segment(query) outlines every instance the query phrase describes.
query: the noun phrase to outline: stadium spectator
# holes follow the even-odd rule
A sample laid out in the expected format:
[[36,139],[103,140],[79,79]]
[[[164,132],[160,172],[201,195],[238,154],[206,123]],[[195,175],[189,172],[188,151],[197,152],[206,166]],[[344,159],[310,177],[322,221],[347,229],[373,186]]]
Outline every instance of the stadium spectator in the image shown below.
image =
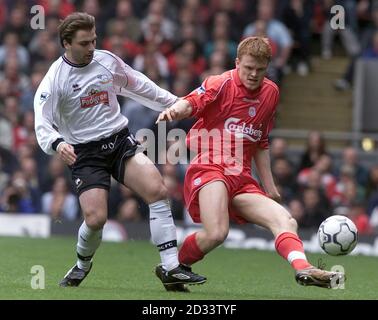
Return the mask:
[[355,178],[359,186],[366,187],[367,185],[368,179],[368,175],[369,175],[368,171],[365,167],[360,161],[358,155],[358,150],[355,148],[351,146],[344,148],[342,152],[342,159],[340,165],[338,166],[338,170],[336,170],[336,175],[339,176],[340,174],[340,170],[344,165],[348,166],[353,169]]
[[[40,187],[42,192],[45,193],[52,190],[51,189],[53,184],[59,177],[64,176],[68,179],[68,175],[66,173],[65,163],[62,161],[58,154],[56,154],[51,157],[50,157],[48,162],[47,165],[45,163],[45,167],[40,176]],[[70,189],[71,191],[71,186]]]
[[37,70],[33,72],[32,73],[30,77],[30,86],[25,89],[22,93],[20,99],[20,108],[23,113],[25,113],[29,111],[33,111],[33,99],[38,87],[44,76],[44,73]]
[[205,56],[208,59],[216,49],[220,42],[224,42],[227,49],[225,53],[227,57],[230,61],[234,61],[235,57],[236,57],[237,43],[233,41],[230,34],[232,30],[230,17],[228,16],[226,12],[217,12],[215,15],[212,30],[212,36],[211,41],[207,42],[204,50]]
[[[262,37],[251,37],[243,40],[238,47],[236,68],[220,75],[207,78],[200,87],[159,114],[157,122],[167,120],[171,121],[192,116],[199,118],[187,136],[189,147],[199,152],[192,161],[186,173],[184,189],[185,202],[193,221],[202,223],[203,229],[186,237],[179,253],[180,262],[189,266],[200,260],[224,241],[228,235],[230,219],[242,224],[249,222],[269,229],[275,237],[275,246],[278,253],[291,264],[296,273],[296,281],[300,284],[330,288],[332,280],[337,282],[344,274],[317,269],[307,261],[302,243],[297,234],[297,223],[286,209],[277,203],[281,197],[274,182],[270,166],[268,135],[271,128],[279,97],[278,87],[265,77],[271,57],[270,44]],[[197,140],[203,140],[203,132],[217,131],[219,138],[211,144],[200,145]],[[251,160],[254,160],[264,191],[251,176]],[[259,101],[257,110],[251,108],[251,101]],[[230,140],[233,134],[238,134],[240,139]],[[230,154],[235,154],[237,159],[231,162]],[[157,272],[162,275],[163,271],[158,268]],[[243,147],[240,151],[240,141]]]
[[166,80],[169,78],[169,74],[168,63],[167,59],[156,49],[158,49],[155,44],[151,42],[146,45],[143,53],[136,56],[134,60],[133,67],[138,71],[146,73],[147,70],[151,70],[151,68],[156,68],[158,73],[158,78]]
[[311,30],[311,20],[313,12],[313,0],[290,0],[283,13],[282,19],[283,21],[290,31],[294,41],[293,48],[290,59],[291,64],[296,70],[299,75],[305,76],[309,73],[310,65],[310,52]]
[[198,42],[194,40],[187,40],[180,44],[175,54],[171,55],[168,60],[169,68],[173,75],[178,74],[181,70],[179,69],[183,68],[187,69],[191,74],[193,78],[197,78],[204,72],[206,65],[205,59],[202,56],[201,48]]
[[[326,20],[323,26],[322,35],[322,57],[325,59],[331,59],[333,54],[333,45],[334,39],[336,34],[339,34],[343,45],[345,49],[350,57],[355,57],[359,54],[361,49],[359,41],[357,35],[357,21],[356,0],[323,0],[323,6],[324,13]],[[345,28],[333,28],[330,22],[332,15],[331,7],[335,5],[340,5],[344,8],[345,12]]]
[[154,14],[150,14],[147,18],[142,21],[142,38],[140,42],[144,45],[146,45],[150,42],[157,46],[162,54],[167,57],[172,52],[173,48],[173,44],[174,42],[170,34],[172,32],[164,32],[164,28],[162,25],[165,21],[161,15]]
[[218,12],[222,12],[227,14],[230,19],[230,26],[231,38],[235,41],[239,41],[246,25],[251,21],[251,17],[256,11],[256,4],[257,0],[250,0],[246,1],[242,0],[209,0],[209,7],[210,15],[215,18]]
[[131,0],[117,0],[116,9],[116,13],[115,17],[110,19],[106,24],[106,32],[109,36],[113,34],[114,22],[118,21],[122,24],[122,28],[124,31],[124,36],[134,42],[136,42],[140,39],[142,34],[141,30],[140,21],[133,13],[133,5]]
[[60,18],[64,18],[65,17],[74,11],[75,11],[75,5],[69,0],[52,1],[48,0],[38,0],[39,4],[43,6],[45,11],[47,15],[56,15],[60,17]]
[[22,46],[27,47],[29,42],[31,38],[31,34],[32,30],[29,25],[27,17],[29,17],[28,10],[26,6],[21,4],[22,5],[15,6],[11,9],[10,14],[8,18],[9,19],[3,30],[4,34],[11,32],[17,34],[19,39],[19,42]]
[[308,136],[307,140],[306,149],[301,156],[298,172],[305,168],[312,167],[320,157],[322,155],[327,153],[326,146],[326,142],[321,132],[317,131],[311,131]]
[[12,176],[9,185],[5,189],[1,198],[0,211],[10,212],[15,213],[23,213],[27,214],[40,212],[40,194],[34,189],[29,186],[24,174],[22,171],[15,171]]
[[205,28],[206,24],[202,20],[207,20],[207,13],[201,10],[200,4],[198,0],[194,0],[196,1],[191,1],[194,4],[189,4],[190,2],[188,0],[179,13],[179,20],[178,24],[180,28],[179,32],[181,41],[190,40],[196,40],[201,43],[201,45],[205,44],[207,40],[207,29]]
[[304,208],[302,203],[300,199],[296,198],[294,198],[289,202],[287,207],[293,218],[294,218],[297,222],[299,226],[299,220],[300,222],[303,218],[304,214]]
[[296,170],[296,164],[294,160],[292,158],[289,153],[289,149],[287,141],[284,138],[276,137],[275,138],[271,140],[270,149],[271,164],[273,165],[276,160],[284,158],[290,165],[295,172]]
[[8,184],[10,178],[9,174],[4,171],[3,170],[3,159],[0,154],[0,196],[3,192],[3,191]]
[[20,168],[29,187],[34,189],[35,191],[39,193],[40,191],[38,174],[37,169],[37,164],[34,158],[30,157],[24,157],[20,162]]
[[226,71],[228,64],[229,66],[228,56],[223,53],[224,52],[218,51],[216,51],[211,54],[208,69],[202,73],[200,77],[202,83],[207,77],[208,77],[212,75],[218,75]]
[[42,212],[51,216],[55,220],[65,220],[72,221],[76,220],[78,213],[79,208],[76,197],[69,191],[68,183],[64,177],[57,177],[53,183],[52,191],[43,194],[42,199]]
[[368,182],[366,191],[367,207],[367,212],[370,216],[375,207],[378,207],[378,164],[375,164],[370,168],[369,173]]
[[[361,31],[360,39],[361,53],[366,53],[369,47],[372,47],[372,42],[374,34],[378,31],[378,1],[372,6],[371,13],[371,20],[370,24],[366,28]],[[353,84],[355,70],[355,66],[357,59],[362,55],[358,55],[351,58],[351,59],[341,79],[337,79],[334,83],[334,87],[338,90],[346,90],[350,89]]]
[[[167,6],[167,1],[163,0],[154,0],[150,1],[147,12],[146,18],[141,20],[141,26],[143,34],[146,39],[152,39],[159,42],[159,38],[165,39],[171,43],[175,42],[176,37],[177,35],[176,30],[176,26],[172,19],[167,13],[170,7],[173,11],[173,7]],[[170,15],[176,16],[176,14],[174,13]]]
[[352,202],[357,201],[363,201],[364,197],[364,189],[359,186],[356,180],[356,175],[355,170],[351,165],[343,164],[340,170],[340,175],[338,180],[334,188],[329,192],[332,205],[336,207],[337,206],[350,206]]
[[[283,75],[283,69],[287,63],[292,49],[293,41],[291,36],[286,26],[281,22],[274,18],[275,4],[273,0],[261,0],[258,2],[257,15],[257,20],[263,20],[266,24],[266,36],[277,45],[277,52],[272,61],[271,65],[274,69],[269,70],[270,79],[278,84],[281,82]],[[249,36],[256,35],[256,23],[251,23],[244,29],[243,36],[244,38]]]
[[136,55],[140,54],[142,52],[142,48],[138,44],[123,36],[124,31],[122,25],[121,21],[115,21],[112,26],[113,28],[110,34],[108,34],[105,38],[103,42],[103,47],[107,50],[114,52],[127,62],[131,64],[134,59]]
[[361,55],[363,59],[378,59],[378,31],[376,31],[373,35],[372,41],[371,45],[366,48],[362,53]]
[[76,185],[84,220],[79,230],[77,248],[78,261],[68,272],[61,282],[59,286],[78,286],[91,270],[93,257],[101,242],[102,229],[107,219],[107,202],[111,176],[140,195],[150,207],[150,225],[153,243],[159,248],[162,263],[160,267],[165,271],[161,282],[170,291],[170,282],[185,284],[205,283],[206,278],[196,274],[179,264],[177,254],[176,230],[167,199],[167,191],[159,172],[150,160],[142,153],[142,149],[127,127],[128,119],[121,114],[116,94],[130,97],[151,108],[162,109],[173,104],[178,98],[159,87],[145,76],[131,68],[118,57],[110,52],[95,49],[96,39],[95,18],[87,13],[75,12],[64,19],[59,27],[60,42],[66,53],[53,63],[40,85],[35,96],[34,105],[35,115],[35,129],[40,146],[48,155],[57,152],[72,171],[72,178]]
[[8,149],[4,148],[0,143],[0,156],[3,160],[3,171],[9,174],[11,174],[17,170],[18,166],[18,160],[14,152],[12,152]]
[[16,57],[18,62],[19,62],[19,66],[20,70],[24,71],[24,72],[28,70],[29,66],[30,59],[29,57],[29,53],[26,48],[19,43],[19,37],[17,33],[13,32],[9,32],[4,35],[3,45],[0,46],[0,68],[3,68],[7,62],[7,58],[12,56]]
[[0,0],[0,8],[1,6],[2,10],[0,10],[0,31],[1,33],[3,29],[6,21],[6,17],[8,16],[8,9],[7,2],[4,0]]
[[0,113],[0,135],[1,137],[0,142],[0,146],[8,150],[11,150],[13,146],[13,131],[12,124],[10,120],[10,119],[1,112]]
[[12,95],[20,97],[24,91],[28,90],[30,85],[30,81],[28,77],[25,73],[21,72],[19,62],[16,56],[7,56],[7,62],[4,68],[3,72],[0,72],[0,87],[4,85],[4,92],[0,92],[0,98],[2,93],[6,95]]
[[276,185],[280,187],[281,192],[280,192],[282,199],[282,203],[286,204],[293,198],[296,193],[298,189],[298,185],[297,185],[295,173],[295,169],[288,160],[287,158],[283,157],[281,158],[276,158],[272,165],[272,171],[274,179]]
[[353,221],[356,226],[359,233],[359,234],[364,235],[368,235],[373,233],[373,229],[371,224],[370,223],[368,214],[366,212],[364,203],[357,200],[352,202],[350,206],[348,207],[347,216],[349,218]]
[[319,189],[315,188],[305,188],[303,192],[302,198],[303,208],[303,216],[298,220],[297,220],[299,227],[308,228],[317,228],[329,215],[329,211],[322,198],[322,194],[321,194]]
[[139,206],[138,201],[134,198],[130,198],[125,200],[120,204],[117,215],[117,221],[124,223],[131,222],[138,222],[142,220],[142,215],[140,211],[139,210]]
[[302,169],[299,173],[297,177],[298,183],[302,186],[309,186],[311,183],[311,181],[309,182],[313,173],[316,172],[316,175],[319,175],[320,181],[320,189],[326,193],[334,189],[337,181],[335,176],[332,173],[332,158],[327,154],[322,154],[312,167]]

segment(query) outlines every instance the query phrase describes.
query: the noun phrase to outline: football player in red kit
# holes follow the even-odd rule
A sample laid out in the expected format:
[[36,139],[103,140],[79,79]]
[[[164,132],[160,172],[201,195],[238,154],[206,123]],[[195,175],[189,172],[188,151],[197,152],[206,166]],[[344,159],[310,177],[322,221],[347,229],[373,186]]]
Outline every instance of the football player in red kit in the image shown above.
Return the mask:
[[[264,77],[271,57],[271,50],[267,39],[260,37],[250,37],[243,40],[238,46],[236,62],[236,68],[225,73],[207,78],[199,88],[160,113],[157,122],[166,120],[171,121],[195,116],[198,120],[187,135],[187,143],[190,149],[197,152],[186,173],[184,194],[186,204],[193,221],[202,223],[203,229],[187,237],[179,252],[179,262],[188,267],[200,260],[209,252],[224,242],[228,234],[230,219],[238,223],[253,223],[270,230],[275,238],[275,247],[278,253],[290,263],[295,272],[295,280],[302,285],[311,285],[328,288],[338,285],[344,278],[344,274],[337,272],[330,272],[316,268],[307,261],[302,242],[297,235],[297,223],[283,206],[279,204],[280,196],[275,185],[271,171],[268,139],[279,98],[279,90],[276,84]],[[262,187],[251,177],[251,164],[253,158],[258,175],[262,183]],[[179,285],[175,288],[180,291],[185,289],[183,285]],[[155,274],[160,275],[158,267]]]

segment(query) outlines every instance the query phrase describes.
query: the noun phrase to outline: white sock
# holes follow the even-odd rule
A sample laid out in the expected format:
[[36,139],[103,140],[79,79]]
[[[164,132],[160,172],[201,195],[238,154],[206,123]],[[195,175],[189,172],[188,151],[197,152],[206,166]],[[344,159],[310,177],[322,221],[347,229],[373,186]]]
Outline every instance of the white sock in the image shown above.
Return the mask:
[[102,236],[102,229],[95,231],[89,228],[84,221],[79,229],[78,233],[77,252],[78,259],[77,262],[77,266],[81,269],[87,271],[89,270],[91,264],[92,258],[95,252],[99,246],[101,242]]
[[172,216],[171,210],[167,200],[161,200],[156,202],[149,205],[150,211],[150,227],[152,242],[158,247],[160,255],[163,268],[169,271],[175,268],[179,265],[177,250],[177,245],[176,228]]

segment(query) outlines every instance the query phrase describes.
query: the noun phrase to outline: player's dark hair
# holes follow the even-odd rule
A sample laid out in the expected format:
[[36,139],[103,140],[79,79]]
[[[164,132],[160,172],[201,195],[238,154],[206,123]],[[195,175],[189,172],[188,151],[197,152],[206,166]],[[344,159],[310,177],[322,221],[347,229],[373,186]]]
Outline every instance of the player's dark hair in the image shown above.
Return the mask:
[[255,58],[259,60],[265,60],[270,61],[272,56],[271,47],[267,38],[261,37],[249,37],[240,42],[238,46],[237,51],[237,59],[241,59],[242,56],[247,55],[253,56]]
[[64,40],[71,44],[76,32],[79,30],[86,30],[91,31],[95,26],[95,19],[93,16],[83,12],[74,12],[66,17],[60,24],[58,28],[61,46],[64,48]]

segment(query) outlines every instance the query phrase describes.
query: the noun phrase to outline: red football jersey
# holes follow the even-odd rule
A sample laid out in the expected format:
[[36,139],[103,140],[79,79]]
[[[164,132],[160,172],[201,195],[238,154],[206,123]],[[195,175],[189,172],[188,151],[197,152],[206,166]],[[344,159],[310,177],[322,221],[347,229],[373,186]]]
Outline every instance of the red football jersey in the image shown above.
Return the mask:
[[188,134],[186,143],[191,151],[197,153],[190,165],[201,164],[208,164],[228,168],[239,166],[236,174],[240,174],[240,166],[243,171],[251,172],[251,160],[257,148],[268,149],[268,135],[273,126],[273,121],[279,97],[279,91],[277,85],[265,77],[259,89],[253,91],[249,90],[241,83],[237,70],[233,69],[222,74],[208,77],[200,87],[192,92],[184,98],[190,103],[193,109],[192,116],[199,118]]

